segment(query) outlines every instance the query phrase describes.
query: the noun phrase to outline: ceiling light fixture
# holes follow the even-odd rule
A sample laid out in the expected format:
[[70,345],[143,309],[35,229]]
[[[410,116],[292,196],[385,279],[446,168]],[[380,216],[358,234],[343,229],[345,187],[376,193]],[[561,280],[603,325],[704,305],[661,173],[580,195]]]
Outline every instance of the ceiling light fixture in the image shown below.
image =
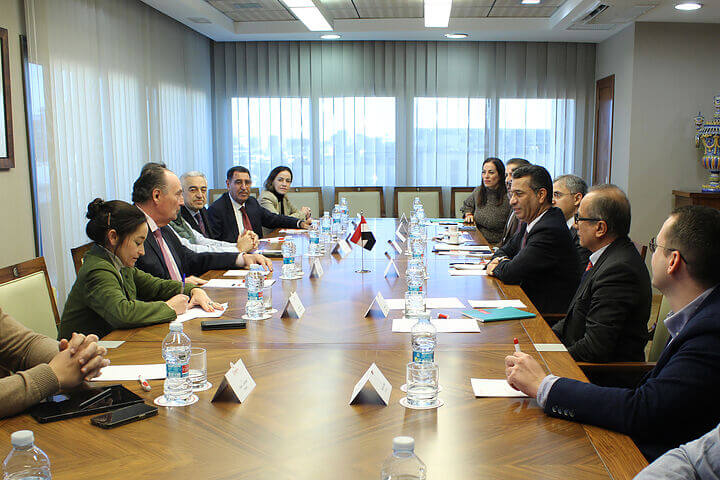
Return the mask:
[[336,40],[341,38],[341,35],[339,34],[325,34],[320,36],[320,38],[324,40]]
[[311,31],[332,31],[333,27],[326,17],[313,0],[282,0],[286,7]]
[[541,0],[522,0],[521,3],[521,4],[526,5],[533,5],[540,4]]
[[700,9],[703,5],[701,3],[693,2],[683,2],[685,3],[680,3],[675,5],[674,8],[678,10],[685,11],[691,11]]
[[470,34],[464,33],[448,33],[443,35],[449,39],[461,39],[468,38]]
[[424,0],[424,15],[425,27],[430,28],[446,28],[448,27],[452,4],[452,0]]

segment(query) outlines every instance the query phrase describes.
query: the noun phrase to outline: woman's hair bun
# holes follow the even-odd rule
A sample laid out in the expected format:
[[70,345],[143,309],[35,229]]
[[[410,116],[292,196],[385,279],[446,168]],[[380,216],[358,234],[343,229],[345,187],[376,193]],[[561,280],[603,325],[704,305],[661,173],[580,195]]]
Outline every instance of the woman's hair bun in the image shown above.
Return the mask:
[[96,198],[88,204],[86,218],[92,220],[96,218],[101,215],[104,209],[105,203],[101,198]]

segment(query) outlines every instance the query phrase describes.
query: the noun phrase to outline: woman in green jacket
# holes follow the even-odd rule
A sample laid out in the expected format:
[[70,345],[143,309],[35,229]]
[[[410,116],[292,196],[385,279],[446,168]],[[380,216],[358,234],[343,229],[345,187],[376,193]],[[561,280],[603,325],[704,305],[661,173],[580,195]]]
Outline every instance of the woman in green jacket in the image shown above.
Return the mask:
[[118,200],[105,202],[98,198],[88,204],[86,233],[95,243],[83,258],[83,264],[66,302],[59,329],[59,338],[63,338],[74,331],[103,337],[118,328],[131,328],[171,321],[191,307],[197,305],[208,312],[220,306],[210,300],[205,292],[194,285],[186,284],[184,288],[181,282],[157,278],[134,267],[136,261],[144,252],[144,242],[148,232],[145,215],[133,205]]
[[[273,169],[268,176],[264,184],[264,189],[260,196],[259,202],[261,206],[273,213],[283,215],[294,217],[304,221],[311,217],[311,208],[303,206],[299,209],[291,203],[287,195],[293,179],[292,172],[289,167],[283,166],[278,166]],[[263,228],[264,235],[268,235],[272,230]]]

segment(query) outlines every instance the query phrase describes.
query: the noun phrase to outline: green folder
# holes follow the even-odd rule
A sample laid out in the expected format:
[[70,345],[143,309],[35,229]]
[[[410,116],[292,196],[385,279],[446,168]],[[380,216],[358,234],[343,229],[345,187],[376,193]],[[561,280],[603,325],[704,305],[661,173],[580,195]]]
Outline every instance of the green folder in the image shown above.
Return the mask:
[[467,310],[460,312],[467,317],[473,318],[481,322],[487,322],[507,320],[518,319],[531,318],[535,317],[535,314],[512,307],[506,307],[502,308],[475,309]]
[[463,223],[463,219],[453,218],[430,218],[426,219],[433,223]]

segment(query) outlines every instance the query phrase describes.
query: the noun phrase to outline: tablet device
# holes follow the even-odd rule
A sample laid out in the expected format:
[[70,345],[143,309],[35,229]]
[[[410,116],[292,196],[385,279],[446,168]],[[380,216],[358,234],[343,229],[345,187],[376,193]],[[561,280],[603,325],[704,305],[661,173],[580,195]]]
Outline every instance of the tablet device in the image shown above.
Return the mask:
[[143,403],[139,403],[118,409],[92,418],[91,424],[101,428],[108,429],[157,415],[158,411],[157,407]]
[[244,320],[232,319],[228,320],[225,319],[221,320],[207,320],[201,322],[201,330],[237,329],[241,329],[246,328],[246,323]]
[[120,384],[88,388],[51,396],[29,410],[30,415],[40,423],[44,423],[87,415],[100,413],[139,403],[143,403],[143,399]]

